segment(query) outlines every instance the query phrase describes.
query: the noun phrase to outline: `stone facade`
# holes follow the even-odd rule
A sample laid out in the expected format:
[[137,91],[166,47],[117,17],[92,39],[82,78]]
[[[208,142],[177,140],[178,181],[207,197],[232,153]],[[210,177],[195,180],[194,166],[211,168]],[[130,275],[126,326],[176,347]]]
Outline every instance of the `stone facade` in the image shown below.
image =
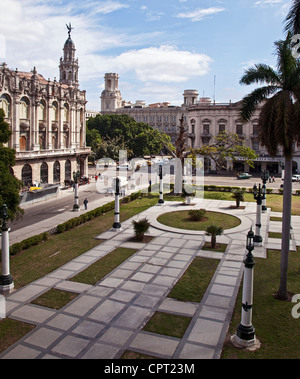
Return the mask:
[[[172,106],[168,103],[158,103],[146,105],[143,101],[137,101],[135,104],[122,102],[122,106],[111,108],[105,111],[103,104],[104,98],[101,96],[102,109],[101,114],[109,113],[128,114],[137,121],[146,123],[170,135],[172,142],[175,143],[177,137],[180,124],[180,120],[183,114],[184,120],[184,126],[187,131],[186,136],[186,146],[197,148],[213,143],[215,137],[219,132],[224,131],[228,133],[236,133],[243,139],[246,145],[254,150],[259,156],[254,163],[254,168],[250,168],[243,160],[235,162],[227,161],[227,169],[234,172],[241,171],[259,173],[263,170],[269,170],[271,175],[281,174],[282,170],[281,163],[284,163],[284,159],[280,150],[277,157],[273,158],[269,156],[267,150],[259,144],[257,137],[257,126],[260,110],[258,109],[253,116],[250,122],[246,124],[242,123],[239,116],[241,102],[231,103],[232,102],[222,104],[213,102],[210,98],[199,98],[197,90],[192,89],[184,90],[183,97],[183,104],[180,106]],[[300,164],[300,153],[299,146],[296,144],[294,157],[293,172],[299,172]],[[205,172],[214,172],[216,168],[213,161],[205,159]],[[118,86],[116,90],[120,99],[121,95]],[[114,96],[112,92],[111,97]]]
[[75,46],[70,36],[71,29],[69,29],[69,36],[63,48],[64,56],[60,60],[60,82],[47,80],[34,69],[30,73],[9,69],[5,63],[0,65],[0,107],[5,111],[5,121],[8,122],[13,132],[8,146],[16,150],[16,163],[12,170],[17,178],[23,181],[25,186],[36,182],[41,185],[50,184],[61,184],[73,178],[72,172],[79,170],[82,177],[87,175],[87,160],[90,150],[86,145],[86,92],[79,90],[78,77],[78,60],[75,60]]

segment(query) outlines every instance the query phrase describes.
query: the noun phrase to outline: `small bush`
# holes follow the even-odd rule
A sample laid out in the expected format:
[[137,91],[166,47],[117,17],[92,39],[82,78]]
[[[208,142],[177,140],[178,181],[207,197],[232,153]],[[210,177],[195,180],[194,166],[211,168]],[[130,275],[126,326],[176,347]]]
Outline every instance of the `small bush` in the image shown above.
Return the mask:
[[195,221],[201,221],[204,217],[206,213],[207,212],[203,209],[200,209],[196,210],[190,210],[188,214],[189,214],[190,218],[190,220]]
[[134,228],[135,234],[135,238],[138,240],[143,240],[144,234],[148,233],[149,231],[150,223],[147,218],[145,218],[139,221],[137,221],[133,220],[132,223]]

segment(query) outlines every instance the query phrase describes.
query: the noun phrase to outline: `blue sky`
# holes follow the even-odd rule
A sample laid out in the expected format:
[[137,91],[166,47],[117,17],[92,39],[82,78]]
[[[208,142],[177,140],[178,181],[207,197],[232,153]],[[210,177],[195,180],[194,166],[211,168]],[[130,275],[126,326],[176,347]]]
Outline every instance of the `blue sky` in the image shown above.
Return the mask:
[[88,109],[100,111],[100,96],[104,86],[104,76],[108,71],[120,74],[119,86],[123,99],[128,101],[145,100],[147,104],[168,101],[173,105],[181,105],[183,101],[182,93],[186,89],[197,89],[200,96],[215,98],[216,102],[238,101],[253,88],[239,85],[239,81],[245,69],[256,63],[276,64],[274,53],[274,42],[284,38],[283,22],[292,4],[291,0],[111,0],[104,1],[89,0],[0,0],[0,61],[5,61],[11,69],[17,68],[21,71],[30,71],[35,67],[47,79],[59,78],[58,64],[67,35],[66,23],[72,22],[72,38],[75,43],[80,67],[79,72],[80,88],[87,91]]

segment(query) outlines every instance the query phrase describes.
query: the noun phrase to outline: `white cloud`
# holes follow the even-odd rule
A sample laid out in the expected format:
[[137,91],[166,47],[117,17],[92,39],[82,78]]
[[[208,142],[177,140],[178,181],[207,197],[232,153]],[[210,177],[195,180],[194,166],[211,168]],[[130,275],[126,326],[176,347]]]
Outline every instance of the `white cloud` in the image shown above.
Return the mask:
[[212,60],[208,55],[179,50],[171,46],[161,46],[159,47],[150,47],[138,50],[131,50],[116,56],[111,57],[97,56],[84,57],[89,61],[89,65],[85,64],[85,66],[89,66],[90,70],[86,74],[88,76],[92,75],[93,68],[98,69],[98,72],[111,72],[124,73],[133,72],[139,81],[146,82],[175,83],[185,82],[192,77],[206,75],[209,71]]
[[282,3],[283,0],[259,0],[254,3],[254,6],[271,6],[276,5]]
[[118,2],[110,1],[106,1],[104,2],[100,2],[93,10],[94,12],[99,13],[106,14],[114,12],[124,8],[129,8],[129,5]]
[[212,7],[210,8],[202,9],[198,9],[188,12],[184,12],[177,14],[177,17],[180,18],[187,18],[194,22],[203,20],[205,17],[213,15],[217,13],[225,11],[225,9],[224,8]]

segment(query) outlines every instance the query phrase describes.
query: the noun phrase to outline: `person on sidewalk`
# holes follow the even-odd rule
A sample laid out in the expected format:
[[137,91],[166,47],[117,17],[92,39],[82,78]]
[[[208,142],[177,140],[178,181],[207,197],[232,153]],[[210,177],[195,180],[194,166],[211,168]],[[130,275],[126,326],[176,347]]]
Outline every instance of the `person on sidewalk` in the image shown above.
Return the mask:
[[83,203],[84,203],[85,211],[87,208],[88,201],[86,197]]

